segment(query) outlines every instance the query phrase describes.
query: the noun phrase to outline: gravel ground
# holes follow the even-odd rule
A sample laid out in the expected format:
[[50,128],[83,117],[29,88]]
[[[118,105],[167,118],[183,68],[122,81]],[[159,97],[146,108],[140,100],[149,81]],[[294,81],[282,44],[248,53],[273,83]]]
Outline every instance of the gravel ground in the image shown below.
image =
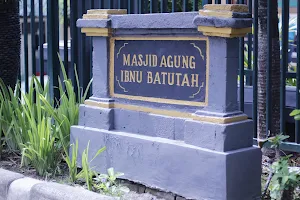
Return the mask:
[[[73,185],[76,187],[84,187],[78,183],[76,185],[68,183],[67,178],[68,180],[68,174],[64,173],[60,175],[44,177],[38,176],[35,169],[28,167],[20,167],[21,161],[20,155],[13,153],[8,153],[4,151],[0,160],[0,168],[6,169],[12,171],[22,174],[25,176],[41,180],[60,183],[64,184]],[[139,194],[132,191],[122,197],[121,200],[168,200],[163,198],[158,198],[158,197],[148,193]],[[272,161],[268,156],[263,156],[262,161],[262,188],[264,188],[266,180],[267,180],[269,172],[269,168],[272,162]],[[291,160],[291,166],[294,166],[294,170],[300,170],[300,154],[294,154]],[[63,164],[60,167],[62,172],[67,172],[67,166]],[[300,188],[298,188],[297,191],[300,195]]]
[[129,193],[125,195],[120,199],[123,200],[164,200],[166,199],[158,198],[148,193],[140,194],[138,194],[134,192],[129,192]]
[[[25,176],[40,180],[59,183],[64,184],[72,185],[76,187],[83,187],[82,185],[78,184],[74,185],[67,182],[68,176],[66,173],[61,175],[45,177],[38,176],[35,169],[28,167],[20,167],[21,162],[21,158],[20,155],[13,153],[8,153],[4,151],[0,159],[0,168],[16,172],[17,173],[23,174]],[[166,200],[162,198],[157,198],[157,197],[151,194],[147,193],[139,194],[135,192],[129,192],[129,193],[123,196],[120,200]],[[66,165],[62,165],[61,167],[60,165],[61,170],[66,172],[67,171],[67,167]]]

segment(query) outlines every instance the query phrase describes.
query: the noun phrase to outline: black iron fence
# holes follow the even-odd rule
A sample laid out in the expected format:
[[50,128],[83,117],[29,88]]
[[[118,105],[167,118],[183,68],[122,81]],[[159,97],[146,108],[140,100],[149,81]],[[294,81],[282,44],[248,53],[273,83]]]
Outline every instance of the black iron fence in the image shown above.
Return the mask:
[[[92,39],[80,33],[80,30],[76,26],[76,20],[84,15],[88,9],[108,9],[112,8],[127,9],[129,14],[136,13],[183,12],[198,11],[203,5],[213,3],[219,4],[223,3],[232,4],[230,3],[247,4],[249,7],[249,12],[253,13],[253,33],[244,38],[240,39],[239,72],[239,87],[240,109],[248,114],[254,120],[254,126],[255,138],[257,131],[257,95],[258,53],[258,0],[214,0],[216,1],[207,0],[92,0],[22,0],[20,7],[21,7],[20,16],[22,19],[22,32],[23,36],[22,47],[23,62],[22,67],[23,87],[28,90],[29,77],[33,74],[39,74],[42,85],[44,84],[44,74],[46,73],[49,78],[52,88],[58,85],[57,77],[60,73],[60,69],[59,60],[57,54],[59,52],[69,75],[75,81],[75,76],[74,65],[77,69],[80,83],[80,87],[86,87],[92,76],[92,64],[91,60],[92,56]],[[300,5],[291,4],[294,0],[279,0],[280,6],[280,19],[281,69],[281,92],[280,110],[281,118],[280,122],[281,132],[288,133],[292,136],[290,142],[285,142],[282,149],[300,152],[300,122],[294,123],[293,119],[288,117],[288,113],[295,108],[300,109],[300,99],[299,95],[300,85],[300,71],[296,69],[300,64],[299,47],[300,43],[296,36],[300,23],[298,12],[300,12]],[[270,99],[270,70],[272,66],[271,56],[272,42],[269,38],[267,46],[269,54],[267,76],[267,86],[269,89],[267,92],[267,131],[272,125],[271,119],[272,111],[271,103],[268,103]],[[270,34],[271,16],[271,9],[269,5],[268,10],[268,28]],[[268,5],[274,4],[272,0],[268,0]],[[56,90],[52,90],[56,97]],[[290,6],[296,6],[292,10]],[[294,9],[295,13],[289,13]]]

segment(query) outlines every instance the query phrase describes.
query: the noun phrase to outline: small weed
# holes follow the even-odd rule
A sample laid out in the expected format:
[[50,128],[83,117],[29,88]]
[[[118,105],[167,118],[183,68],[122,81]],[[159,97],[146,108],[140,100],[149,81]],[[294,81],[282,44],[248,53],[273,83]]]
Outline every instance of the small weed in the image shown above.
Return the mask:
[[118,173],[120,172],[115,173],[113,168],[109,168],[107,171],[107,174],[101,174],[95,178],[94,179],[95,183],[94,186],[97,191],[106,195],[115,196],[121,196],[129,192],[129,188],[128,188],[124,186],[120,185],[116,182],[117,178],[118,178],[124,175],[123,173]]
[[78,174],[76,178],[77,179],[81,179],[86,183],[87,189],[91,191],[92,190],[93,182],[93,177],[97,176],[97,174],[90,166],[91,162],[97,157],[104,151],[106,150],[106,147],[99,149],[92,159],[89,162],[89,144],[88,142],[87,148],[83,151],[82,156],[82,169]]
[[300,174],[294,171],[289,170],[289,160],[290,156],[284,156],[286,157],[282,157],[277,161],[272,164],[271,168],[274,173],[274,175],[272,178],[271,183],[269,188],[270,192],[270,197],[275,200],[280,199],[287,199],[284,197],[286,192],[287,193],[292,193],[289,195],[293,197],[295,188],[300,185]]
[[75,145],[73,144],[70,145],[72,153],[72,159],[68,154],[67,149],[65,149],[65,154],[64,159],[66,162],[68,166],[69,170],[69,178],[72,183],[75,183],[77,180],[78,169],[77,167],[78,149],[78,140],[77,140]]
[[[280,152],[280,146],[285,140],[290,137],[282,134],[279,134],[273,137],[268,140],[271,144],[271,148],[274,148],[276,152],[276,161],[271,164],[269,171],[269,175],[263,192],[262,199],[283,200],[291,200],[296,198],[295,191],[296,187],[300,185],[300,172],[290,171],[289,160],[291,156],[281,156],[279,150]],[[293,111],[290,116],[296,116],[300,114],[298,111]]]

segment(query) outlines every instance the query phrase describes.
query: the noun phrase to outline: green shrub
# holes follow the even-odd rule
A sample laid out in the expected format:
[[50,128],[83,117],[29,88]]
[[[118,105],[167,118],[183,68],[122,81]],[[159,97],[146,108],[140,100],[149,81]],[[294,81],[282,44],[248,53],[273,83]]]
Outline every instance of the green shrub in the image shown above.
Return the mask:
[[[121,196],[130,190],[116,183],[116,179],[123,174],[119,173],[115,174],[113,168],[108,169],[108,175],[104,174],[99,175],[91,166],[91,162],[105,150],[105,147],[99,149],[91,160],[89,160],[89,142],[82,154],[82,169],[77,169],[78,147],[78,141],[74,144],[70,144],[70,126],[78,124],[79,112],[79,104],[83,103],[86,98],[92,79],[85,92],[81,92],[77,73],[75,68],[75,74],[78,91],[77,97],[72,82],[68,77],[61,59],[60,61],[63,78],[58,77],[60,98],[55,101],[51,100],[49,89],[49,83],[43,88],[38,79],[33,75],[30,85],[28,93],[22,93],[18,83],[15,90],[6,87],[4,83],[0,80],[0,139],[4,132],[4,144],[9,150],[21,153],[21,165],[29,165],[35,168],[37,173],[41,176],[54,175],[60,171],[59,166],[64,159],[69,169],[69,179],[73,184],[79,180],[86,184],[87,189],[114,196]],[[0,146],[0,155],[2,147],[2,140]],[[68,154],[71,149],[72,157]]]
[[[75,74],[78,91],[78,97],[75,92],[72,81],[68,78],[61,59],[60,61],[63,78],[58,77],[60,98],[55,101],[51,100],[49,89],[49,83],[43,88],[37,78],[33,75],[30,85],[28,93],[22,93],[18,83],[15,89],[7,88],[0,79],[0,138],[3,131],[4,134],[4,141],[5,145],[9,150],[19,152],[22,158],[21,165],[29,165],[35,168],[38,174],[42,176],[51,175],[55,175],[55,173],[60,171],[59,167],[61,162],[64,160],[68,166],[69,170],[69,180],[74,183],[80,180],[86,184],[88,190],[96,191],[114,196],[120,196],[126,192],[128,192],[128,188],[120,186],[116,183],[116,179],[123,174],[117,173],[115,174],[112,168],[108,170],[108,175],[96,173],[90,165],[92,161],[106,149],[105,147],[99,149],[91,160],[89,160],[89,142],[82,154],[82,170],[77,169],[78,147],[78,141],[74,144],[70,144],[70,126],[78,124],[79,112],[79,106],[86,98],[91,82],[91,80],[84,94],[80,88],[77,73],[75,68]],[[99,182],[100,178],[105,178],[106,182]],[[71,146],[72,157],[68,154]],[[0,144],[0,152],[1,154],[2,142]]]
[[50,117],[47,118],[43,117],[39,123],[35,124],[34,120],[35,119],[31,120],[32,125],[36,124],[36,127],[28,130],[28,134],[29,140],[26,144],[22,144],[23,148],[22,153],[22,162],[26,158],[30,163],[36,170],[39,175],[43,176],[54,172],[61,160],[61,155],[60,150],[55,142],[55,138],[53,132],[52,126],[51,119]]
[[63,63],[60,58],[63,81],[58,76],[59,84],[58,89],[60,93],[60,98],[55,101],[51,100],[49,93],[49,84],[46,84],[45,88],[42,87],[38,79],[33,75],[28,94],[21,92],[19,84],[16,86],[15,93],[11,88],[7,88],[1,80],[0,83],[0,132],[4,134],[4,140],[5,144],[9,150],[20,152],[22,155],[22,164],[26,165],[30,164],[36,169],[39,175],[45,175],[56,171],[63,154],[68,157],[70,126],[78,124],[79,110],[79,104],[83,103],[87,95],[91,82],[91,80],[85,92],[81,93],[78,77],[76,71],[76,82],[78,89],[78,96],[76,96],[72,81],[67,76]]

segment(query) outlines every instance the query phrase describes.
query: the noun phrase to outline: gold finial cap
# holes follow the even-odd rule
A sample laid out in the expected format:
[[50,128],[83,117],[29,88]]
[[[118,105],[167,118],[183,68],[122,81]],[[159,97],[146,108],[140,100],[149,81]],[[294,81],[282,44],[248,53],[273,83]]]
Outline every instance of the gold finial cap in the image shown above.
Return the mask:
[[242,13],[248,13],[249,11],[249,9],[247,5],[241,4],[223,4],[225,5],[221,4],[208,4],[204,5],[204,10],[221,11],[228,11]]
[[87,11],[87,12],[88,13],[83,15],[83,19],[109,19],[111,15],[122,15],[127,14],[127,10],[125,9],[92,9]]

